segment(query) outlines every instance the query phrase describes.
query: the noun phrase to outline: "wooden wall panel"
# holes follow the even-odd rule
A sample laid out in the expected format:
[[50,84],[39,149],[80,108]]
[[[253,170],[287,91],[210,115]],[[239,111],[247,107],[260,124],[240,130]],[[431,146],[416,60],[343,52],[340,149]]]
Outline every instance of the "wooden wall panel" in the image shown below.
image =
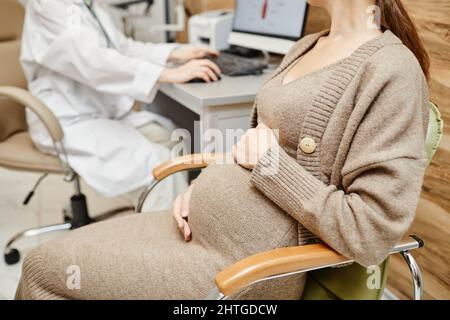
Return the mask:
[[[418,27],[432,58],[432,72],[430,86],[430,97],[439,107],[445,122],[445,136],[434,160],[427,171],[423,189],[422,198],[418,208],[416,220],[410,232],[421,236],[426,241],[426,247],[414,253],[424,274],[425,286],[425,298],[430,299],[450,299],[450,0],[405,0],[408,9]],[[391,261],[390,275],[388,284],[390,289],[401,299],[411,299],[411,282],[408,269],[399,256],[395,256]],[[329,18],[324,10],[311,8],[310,14],[307,25],[307,33],[317,32],[329,26]],[[205,0],[203,8],[198,5],[203,1],[195,0],[188,0],[187,3],[194,12],[204,9],[230,8],[234,6],[234,1],[220,0]]]
[[[422,197],[411,232],[421,236],[425,240],[426,246],[414,254],[424,274],[425,288],[425,299],[450,299],[450,0],[405,0],[406,5],[416,24],[431,56],[432,62],[430,89],[430,97],[439,107],[445,122],[444,138],[434,160],[427,171],[423,189]],[[389,279],[389,288],[402,298],[411,298],[411,290],[409,272],[399,256],[392,260],[391,273]]]
[[225,9],[233,9],[235,4],[235,0],[186,0],[186,6],[190,9],[192,13],[196,13],[208,10]]

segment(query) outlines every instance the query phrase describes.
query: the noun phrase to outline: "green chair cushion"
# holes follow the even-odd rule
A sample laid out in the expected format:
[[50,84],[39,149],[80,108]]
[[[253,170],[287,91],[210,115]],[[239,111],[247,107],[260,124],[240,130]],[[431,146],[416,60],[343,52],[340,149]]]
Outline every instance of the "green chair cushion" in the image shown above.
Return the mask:
[[379,286],[375,289],[371,289],[367,284],[369,279],[373,279],[374,273],[356,263],[345,267],[335,268],[329,268],[316,271],[309,273],[306,287],[302,299],[307,300],[318,300],[323,298],[339,300],[380,300],[387,282],[388,258],[382,264],[378,266],[377,274],[379,282]]

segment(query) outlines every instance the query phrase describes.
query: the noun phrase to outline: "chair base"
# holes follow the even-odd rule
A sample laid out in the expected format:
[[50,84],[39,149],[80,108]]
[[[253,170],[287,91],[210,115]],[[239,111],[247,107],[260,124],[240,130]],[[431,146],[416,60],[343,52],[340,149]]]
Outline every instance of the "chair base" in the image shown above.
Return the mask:
[[4,260],[7,265],[13,265],[18,263],[21,258],[20,251],[14,248],[14,244],[23,239],[52,233],[73,230],[85,226],[89,224],[106,220],[124,212],[134,210],[134,207],[123,207],[109,211],[93,219],[89,217],[85,204],[85,198],[78,196],[76,198],[72,197],[72,203],[73,217],[70,217],[65,214],[64,219],[65,219],[65,223],[40,227],[26,230],[19,233],[10,239],[4,249]]
[[20,252],[12,246],[18,241],[22,239],[29,238],[51,233],[65,231],[72,229],[72,223],[68,222],[62,224],[52,225],[36,228],[26,230],[16,235],[12,238],[8,242],[4,250],[4,260],[7,265],[13,265],[19,262],[21,257],[20,256]]

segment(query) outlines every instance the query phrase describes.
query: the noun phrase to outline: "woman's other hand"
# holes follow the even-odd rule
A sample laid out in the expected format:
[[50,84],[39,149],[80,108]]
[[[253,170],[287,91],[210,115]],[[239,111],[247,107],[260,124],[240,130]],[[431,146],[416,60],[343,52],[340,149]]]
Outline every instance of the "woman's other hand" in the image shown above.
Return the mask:
[[204,59],[200,60],[193,60],[179,67],[173,68],[169,68],[165,69],[162,73],[159,81],[162,83],[186,83],[194,79],[200,78],[201,79],[208,83],[214,81],[218,81],[221,74],[220,68],[215,64],[209,60]]
[[192,232],[188,223],[189,211],[191,196],[194,186],[194,184],[190,184],[192,185],[182,194],[177,197],[174,202],[173,206],[172,213],[177,223],[180,230],[181,231],[186,242],[190,241],[192,238]]
[[169,62],[180,63],[184,63],[191,60],[196,59],[200,59],[204,58],[209,55],[212,56],[219,56],[220,52],[207,47],[180,46],[178,49],[173,50],[169,58]]
[[259,124],[257,128],[248,130],[238,143],[233,148],[233,155],[234,159],[238,164],[247,169],[253,170],[263,155],[270,149],[279,145],[277,136],[273,130],[263,124]]

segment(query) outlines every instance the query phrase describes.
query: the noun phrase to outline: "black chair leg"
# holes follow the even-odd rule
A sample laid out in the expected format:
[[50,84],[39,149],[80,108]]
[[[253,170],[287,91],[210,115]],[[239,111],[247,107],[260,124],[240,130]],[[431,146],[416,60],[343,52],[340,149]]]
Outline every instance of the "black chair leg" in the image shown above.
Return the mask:
[[71,199],[72,217],[71,221],[72,225],[72,229],[76,229],[87,225],[91,223],[92,221],[89,215],[88,210],[86,198],[84,194],[80,194],[72,196]]

